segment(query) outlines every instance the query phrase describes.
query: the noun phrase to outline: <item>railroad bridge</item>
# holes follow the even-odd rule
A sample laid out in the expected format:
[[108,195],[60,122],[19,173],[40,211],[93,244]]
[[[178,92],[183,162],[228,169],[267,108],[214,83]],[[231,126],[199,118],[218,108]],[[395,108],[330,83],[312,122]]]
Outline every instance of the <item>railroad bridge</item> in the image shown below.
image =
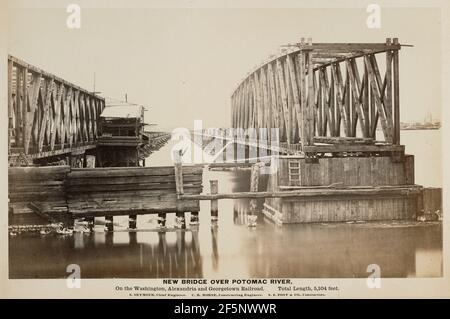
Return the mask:
[[[277,223],[360,221],[413,219],[442,212],[441,189],[427,190],[414,182],[414,155],[406,155],[400,142],[399,41],[395,38],[382,43],[314,43],[309,39],[287,47],[281,54],[271,58],[248,74],[233,93],[231,99],[231,135],[218,134],[190,133],[194,142],[200,137],[200,145],[217,138],[219,153],[246,143],[245,157],[249,160],[253,148],[257,150],[255,161],[265,155],[271,159],[266,191],[258,191],[261,162],[251,166],[250,192],[219,194],[217,180],[210,180],[210,194],[201,194],[203,186],[203,166],[183,166],[180,155],[171,167],[136,167],[149,151],[145,146],[151,139],[164,142],[168,134],[149,135],[144,131],[139,110],[134,112],[135,116],[124,116],[121,110],[104,112],[105,102],[98,96],[12,57],[8,59],[9,93],[9,166],[25,166],[31,164],[49,164],[69,158],[63,167],[9,168],[10,224],[21,223],[28,217],[38,217],[47,221],[65,221],[68,225],[80,217],[92,225],[95,217],[105,217],[110,227],[115,215],[129,215],[130,227],[135,229],[137,214],[158,214],[159,223],[164,227],[167,213],[176,213],[180,226],[186,228],[185,213],[190,213],[190,221],[198,224],[199,200],[211,200],[211,224],[217,221],[218,213],[217,199],[250,198],[249,226],[255,226],[256,198],[264,198],[263,215]],[[92,153],[99,159],[99,168],[75,168],[70,157]],[[271,142],[260,148],[260,141],[265,139]]]
[[[8,152],[9,166],[19,166],[65,164],[73,166],[86,166],[86,156],[91,155],[99,159],[108,157],[117,158],[117,154],[114,150],[122,146],[121,153],[127,155],[125,159],[118,159],[104,163],[97,161],[98,166],[138,166],[140,161],[144,161],[146,156],[159,147],[169,139],[170,134],[163,132],[146,132],[142,107],[138,112],[135,106],[128,106],[133,110],[125,112],[128,119],[119,119],[125,107],[105,107],[105,99],[76,85],[12,56],[8,56]],[[118,130],[118,134],[110,132],[113,125]],[[132,127],[132,135],[126,130]],[[120,126],[123,131],[127,134],[120,134]],[[114,124],[114,120],[120,124]],[[102,113],[107,110],[107,114]]]

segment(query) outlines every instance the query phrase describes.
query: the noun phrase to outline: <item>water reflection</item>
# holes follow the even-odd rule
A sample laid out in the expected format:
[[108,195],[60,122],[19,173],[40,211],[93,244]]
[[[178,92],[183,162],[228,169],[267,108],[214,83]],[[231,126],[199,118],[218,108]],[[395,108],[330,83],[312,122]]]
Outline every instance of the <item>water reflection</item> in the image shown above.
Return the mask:
[[[152,236],[144,236],[145,242],[140,242],[139,232],[118,232],[75,233],[71,236],[65,238],[55,235],[43,237],[25,235],[19,240],[14,239],[11,243],[10,266],[10,278],[52,278],[65,277],[65,265],[73,263],[80,265],[83,278],[111,278],[115,277],[128,278],[202,277],[202,260],[197,232],[176,231],[168,233],[162,232],[153,233]],[[33,253],[27,256],[22,255],[25,250]],[[128,241],[123,243],[124,235],[128,237]],[[30,259],[36,260],[30,263]]]
[[142,232],[131,232],[119,231],[110,233],[98,232],[90,234],[76,233],[72,236],[35,236],[21,235],[10,239],[10,278],[62,278],[67,275],[65,271],[68,264],[79,264],[84,278],[139,278],[220,277],[293,277],[306,278],[325,277],[362,278],[367,277],[366,269],[369,264],[378,264],[381,268],[383,277],[431,277],[442,276],[442,224],[438,222],[422,224],[401,222],[393,223],[286,225],[279,227],[264,219],[263,215],[258,215],[258,226],[253,229],[245,225],[246,212],[231,208],[227,219],[224,209],[218,227],[212,227],[202,220],[198,231]]

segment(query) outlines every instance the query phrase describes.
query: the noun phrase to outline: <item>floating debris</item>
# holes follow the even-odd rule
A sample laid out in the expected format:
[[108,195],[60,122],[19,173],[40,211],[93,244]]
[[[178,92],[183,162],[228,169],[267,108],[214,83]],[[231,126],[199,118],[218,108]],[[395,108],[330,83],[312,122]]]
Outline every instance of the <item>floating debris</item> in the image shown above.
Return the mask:
[[56,230],[57,235],[58,234],[65,235],[72,235],[73,233],[73,229],[68,228],[64,227],[63,227],[60,229]]
[[53,230],[47,229],[43,229],[39,231],[40,235],[47,235],[53,232],[51,231]]

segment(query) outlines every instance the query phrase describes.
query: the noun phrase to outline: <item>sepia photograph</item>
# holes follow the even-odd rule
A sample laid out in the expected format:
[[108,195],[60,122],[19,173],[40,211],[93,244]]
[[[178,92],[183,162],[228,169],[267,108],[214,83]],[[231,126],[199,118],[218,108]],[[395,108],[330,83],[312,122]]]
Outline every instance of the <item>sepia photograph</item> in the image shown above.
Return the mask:
[[[125,295],[127,279],[153,294],[136,296],[170,297],[171,290],[179,292],[175,297],[267,297],[338,296],[344,287],[330,280],[360,279],[359,289],[378,289],[384,279],[445,279],[445,207],[443,203],[444,166],[444,60],[449,60],[444,41],[444,5],[437,1],[432,5],[408,5],[403,2],[321,1],[316,5],[302,1],[107,1],[3,1],[2,39],[6,46],[2,66],[4,149],[4,232],[5,279],[13,287],[16,280],[22,285],[62,278],[60,287],[79,288],[85,279],[113,280],[106,292]],[[450,291],[440,286],[435,295],[450,295]],[[315,285],[302,280],[320,280]]]

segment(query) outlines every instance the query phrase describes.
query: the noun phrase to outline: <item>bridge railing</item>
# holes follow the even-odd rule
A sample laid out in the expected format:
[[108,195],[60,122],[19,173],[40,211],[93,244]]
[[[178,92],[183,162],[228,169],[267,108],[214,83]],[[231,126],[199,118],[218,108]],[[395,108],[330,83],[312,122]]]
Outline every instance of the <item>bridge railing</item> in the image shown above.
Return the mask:
[[9,119],[8,132],[8,150],[11,166],[11,159],[21,157],[27,160],[57,155],[85,149],[93,146],[98,134],[98,119],[105,104],[104,99],[71,83],[9,55],[8,60],[8,115]]
[[[259,66],[242,81],[232,95],[231,101],[232,113],[232,128],[280,128],[280,143],[300,145],[302,151],[306,153],[337,151],[401,151],[400,138],[399,65],[398,52],[401,47],[397,39],[387,39],[385,43],[312,43],[310,39],[294,45],[290,45],[282,53]],[[383,134],[376,134],[380,128]]]

